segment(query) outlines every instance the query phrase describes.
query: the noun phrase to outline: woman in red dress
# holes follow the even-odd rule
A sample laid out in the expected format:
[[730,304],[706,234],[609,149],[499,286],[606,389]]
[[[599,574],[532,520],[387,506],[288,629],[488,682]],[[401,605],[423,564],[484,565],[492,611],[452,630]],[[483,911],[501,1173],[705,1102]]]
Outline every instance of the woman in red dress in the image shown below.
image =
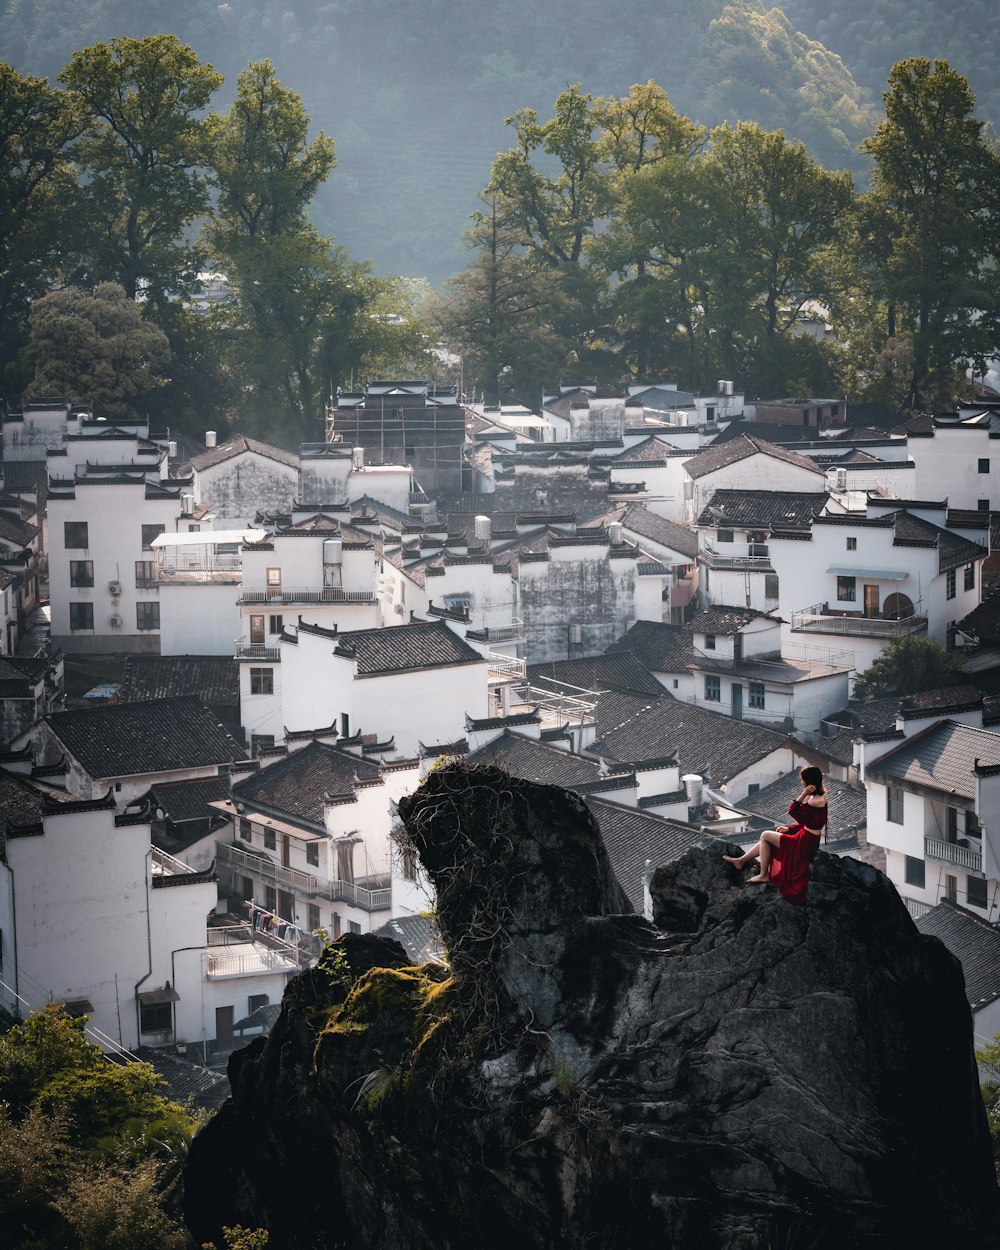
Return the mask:
[[748,883],[758,884],[773,880],[784,898],[796,906],[805,903],[810,865],[820,844],[820,834],[828,819],[828,807],[821,769],[811,766],[799,770],[803,788],[801,795],[790,803],[789,812],[795,823],[764,832],[756,845],[740,857],[726,856],[722,857],[737,868],[742,868],[756,858],[761,862],[758,874],[748,879]]

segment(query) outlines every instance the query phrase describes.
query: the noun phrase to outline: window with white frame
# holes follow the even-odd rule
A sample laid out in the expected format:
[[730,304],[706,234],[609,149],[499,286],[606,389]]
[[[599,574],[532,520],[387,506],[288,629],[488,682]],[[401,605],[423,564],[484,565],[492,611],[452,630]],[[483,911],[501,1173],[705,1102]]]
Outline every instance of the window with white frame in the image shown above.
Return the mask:
[[274,693],[273,674],[273,668],[250,668],[250,694],[255,695],[270,695]]
[[947,570],[946,577],[946,599],[953,599],[956,595],[956,569]]

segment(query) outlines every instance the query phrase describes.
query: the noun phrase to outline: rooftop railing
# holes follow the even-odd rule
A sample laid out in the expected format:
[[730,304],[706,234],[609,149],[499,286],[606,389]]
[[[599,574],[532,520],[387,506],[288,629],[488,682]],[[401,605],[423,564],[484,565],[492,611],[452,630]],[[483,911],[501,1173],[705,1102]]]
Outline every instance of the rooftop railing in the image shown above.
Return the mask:
[[266,603],[285,604],[298,602],[309,603],[354,603],[369,604],[374,602],[374,591],[370,589],[344,589],[340,587],[288,587],[285,586],[261,589],[243,589],[239,601],[244,604]]
[[824,611],[826,604],[818,604],[804,609],[791,612],[791,628],[793,632],[809,632],[883,638],[897,638],[920,632],[925,632],[928,624],[926,616],[915,615],[900,619],[887,619],[880,617],[833,615]]
[[245,642],[241,640],[237,640],[234,645],[234,657],[239,660],[257,660],[280,661],[281,655],[279,646]]

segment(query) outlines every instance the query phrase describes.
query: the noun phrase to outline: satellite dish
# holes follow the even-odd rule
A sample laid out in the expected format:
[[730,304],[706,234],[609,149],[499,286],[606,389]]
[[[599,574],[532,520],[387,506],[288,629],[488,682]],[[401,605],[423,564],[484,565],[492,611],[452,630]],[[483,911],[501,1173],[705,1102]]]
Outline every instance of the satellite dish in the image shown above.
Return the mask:
[[157,821],[161,821],[165,819],[165,814],[162,808],[157,807],[155,813],[155,817]]

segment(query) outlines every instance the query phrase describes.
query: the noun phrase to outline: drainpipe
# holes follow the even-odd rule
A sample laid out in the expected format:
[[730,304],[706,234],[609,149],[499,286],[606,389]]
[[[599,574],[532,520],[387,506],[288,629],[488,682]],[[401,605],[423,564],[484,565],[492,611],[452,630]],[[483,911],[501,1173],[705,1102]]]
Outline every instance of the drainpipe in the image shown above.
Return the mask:
[[151,976],[152,968],[150,900],[150,890],[152,843],[146,854],[147,863],[145,875],[146,897],[147,932],[147,955],[148,969],[146,974],[136,982],[134,989],[134,1001],[136,1017],[137,1035],[137,1047],[141,1041],[141,1013],[139,999],[139,990],[142,984]]

